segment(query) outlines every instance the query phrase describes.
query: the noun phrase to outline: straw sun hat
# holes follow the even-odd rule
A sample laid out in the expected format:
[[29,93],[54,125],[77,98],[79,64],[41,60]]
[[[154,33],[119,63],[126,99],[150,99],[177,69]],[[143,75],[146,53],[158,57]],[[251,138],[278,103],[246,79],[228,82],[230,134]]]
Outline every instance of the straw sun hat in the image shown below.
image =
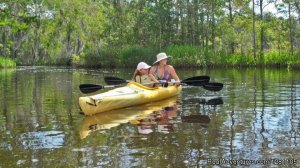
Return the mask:
[[161,53],[160,53],[156,55],[157,59],[153,64],[155,64],[160,61],[164,59],[170,58],[172,56],[167,56],[167,54],[163,52]]

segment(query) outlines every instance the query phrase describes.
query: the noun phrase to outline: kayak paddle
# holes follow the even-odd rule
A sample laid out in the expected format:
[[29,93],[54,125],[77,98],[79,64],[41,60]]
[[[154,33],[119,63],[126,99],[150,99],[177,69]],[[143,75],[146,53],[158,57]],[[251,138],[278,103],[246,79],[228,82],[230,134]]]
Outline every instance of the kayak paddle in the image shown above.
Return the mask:
[[[117,77],[106,77],[104,78],[105,82],[110,86],[105,86],[93,84],[81,84],[79,87],[82,93],[86,93],[84,94],[91,93],[97,91],[101,89],[108,88],[112,88],[124,83],[130,82],[129,80],[125,80]],[[195,86],[201,86],[205,89],[211,91],[218,91],[222,89],[223,88],[223,84],[221,83],[208,83],[210,79],[210,77],[208,76],[198,76],[189,78],[186,79],[181,81],[181,83],[184,83],[188,85]],[[167,82],[164,84],[168,84],[169,83]],[[173,82],[169,82],[170,83],[175,83]]]
[[[202,86],[208,83],[210,79],[210,77],[208,76],[197,76],[189,78],[188,78],[181,81],[180,83],[184,83],[188,85],[195,86]],[[109,77],[104,77],[105,82],[109,85],[118,85],[129,82],[129,81],[116,77],[107,76]],[[175,82],[164,82],[167,83],[177,83]]]
[[[223,84],[222,83],[218,83],[214,82],[215,83],[209,83],[210,77],[208,76],[194,76],[196,77],[191,77],[183,80],[179,83],[183,83],[192,86],[201,86],[205,89],[211,91],[218,91],[222,90],[223,86]],[[109,77],[104,77],[105,82],[109,85],[119,85],[130,81],[122,79],[121,78],[108,76]],[[175,83],[173,82],[165,82],[168,83]]]
[[[86,93],[84,94],[91,93],[97,91],[101,89],[115,87],[120,85],[124,83],[130,82],[130,80],[125,80],[117,77],[113,77],[109,76],[108,77],[104,77],[105,82],[110,86],[105,86],[93,84],[81,84],[79,87],[82,93]],[[197,76],[195,77],[188,78],[186,79],[181,81],[181,83],[184,83],[188,85],[195,86],[202,86],[208,83],[210,79],[210,77],[208,76]],[[169,83],[164,83],[167,84]],[[164,86],[166,86],[165,84]]]
[[97,91],[101,89],[108,88],[116,87],[115,85],[105,86],[93,84],[81,84],[79,87],[82,93],[86,93],[84,94],[91,93]]

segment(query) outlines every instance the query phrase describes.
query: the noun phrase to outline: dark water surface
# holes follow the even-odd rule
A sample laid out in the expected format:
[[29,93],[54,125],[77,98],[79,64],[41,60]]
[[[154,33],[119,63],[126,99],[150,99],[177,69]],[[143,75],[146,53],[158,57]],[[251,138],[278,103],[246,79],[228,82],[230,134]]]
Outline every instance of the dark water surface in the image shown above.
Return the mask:
[[[84,96],[78,89],[79,84],[85,83],[104,84],[103,77],[113,75],[126,79],[130,79],[133,70],[95,70],[73,69],[57,67],[19,67],[15,69],[0,69],[0,134],[0,167],[199,167],[203,166],[214,167],[243,167],[247,165],[251,167],[300,167],[300,72],[295,71],[267,69],[227,70],[222,69],[210,70],[178,70],[178,74],[182,79],[198,75],[209,75],[212,81],[225,83],[223,90],[215,93],[199,87],[184,86],[181,94],[177,97],[163,101],[99,114],[92,117],[85,117],[79,113],[78,97]],[[95,93],[107,91],[103,90]]]

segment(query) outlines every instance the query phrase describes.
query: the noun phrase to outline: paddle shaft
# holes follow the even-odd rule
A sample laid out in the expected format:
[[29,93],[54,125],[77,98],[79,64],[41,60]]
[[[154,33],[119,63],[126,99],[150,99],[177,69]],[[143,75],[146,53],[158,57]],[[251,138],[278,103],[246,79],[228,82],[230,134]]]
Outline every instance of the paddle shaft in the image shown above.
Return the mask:
[[[184,80],[180,81],[155,83],[146,83],[146,85],[151,85],[151,84],[155,85],[156,84],[160,84],[164,87],[167,87],[169,83],[170,84],[182,84],[194,86],[201,86],[205,89],[211,91],[218,91],[222,89],[223,88],[223,84],[221,83],[209,83],[210,77],[208,76],[196,76],[194,77],[188,78]],[[124,83],[130,82],[129,80],[125,80],[120,78],[114,77],[105,77],[105,82],[109,84],[110,85],[105,86],[92,84],[81,84],[79,87],[82,93],[91,93],[100,90],[100,89],[117,87]]]
[[[194,76],[196,77],[191,77],[183,80],[181,81],[175,81],[175,83],[184,83],[189,85],[196,86],[203,86],[203,85],[208,83],[210,79],[210,77],[208,76]],[[105,82],[109,85],[117,85],[121,84],[129,82],[127,81],[129,80],[125,80],[117,77],[113,77],[107,76],[109,77],[104,77]],[[164,82],[160,82],[160,84],[163,83],[174,83],[173,81],[171,82],[167,82],[168,81]],[[155,83],[153,82],[153,84],[157,84]]]
[[[152,83],[145,83],[145,85],[157,84],[161,84],[162,86],[167,87],[169,83],[184,84],[182,83],[192,86],[200,86],[204,88],[205,90],[214,91],[214,92],[222,90],[223,86],[223,84],[214,82],[215,83],[209,83],[210,77],[208,76],[194,76],[196,77],[191,77],[183,80],[181,81],[168,82]],[[128,80],[126,80],[116,77],[104,77],[105,82],[110,85],[117,85],[122,84],[128,82]]]

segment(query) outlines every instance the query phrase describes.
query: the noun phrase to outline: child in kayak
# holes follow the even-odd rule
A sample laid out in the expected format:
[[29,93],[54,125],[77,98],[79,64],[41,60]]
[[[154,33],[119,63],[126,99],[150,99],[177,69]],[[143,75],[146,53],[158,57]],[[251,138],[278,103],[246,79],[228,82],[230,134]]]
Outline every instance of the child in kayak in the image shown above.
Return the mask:
[[144,84],[148,86],[152,86],[154,85],[150,83],[156,82],[154,83],[158,83],[158,82],[153,75],[149,74],[149,68],[151,68],[151,66],[150,66],[144,62],[140,62],[137,66],[137,67],[134,73],[133,78],[132,80],[139,83]]

